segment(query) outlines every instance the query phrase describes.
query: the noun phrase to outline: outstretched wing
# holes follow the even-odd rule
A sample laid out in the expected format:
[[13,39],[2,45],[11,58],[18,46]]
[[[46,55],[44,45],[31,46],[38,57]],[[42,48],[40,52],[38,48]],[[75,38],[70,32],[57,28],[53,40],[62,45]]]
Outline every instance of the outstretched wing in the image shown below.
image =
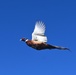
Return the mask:
[[47,37],[43,34],[45,34],[45,27],[44,23],[39,21],[40,22],[36,22],[34,30],[32,34],[32,40],[44,42],[47,42]]
[[45,27],[44,23],[39,21],[40,22],[36,22],[35,27],[33,33],[34,34],[44,35],[45,31]]

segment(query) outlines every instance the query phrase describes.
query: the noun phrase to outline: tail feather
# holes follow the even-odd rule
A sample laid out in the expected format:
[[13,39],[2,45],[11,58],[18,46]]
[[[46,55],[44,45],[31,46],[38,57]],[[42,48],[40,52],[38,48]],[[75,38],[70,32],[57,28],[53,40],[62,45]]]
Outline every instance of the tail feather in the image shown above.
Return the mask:
[[63,47],[59,46],[49,45],[48,43],[48,48],[50,49],[54,49],[65,50],[69,50],[70,52],[70,49],[68,48]]
[[62,47],[58,46],[54,46],[57,48],[55,49],[65,50],[69,50],[69,48]]

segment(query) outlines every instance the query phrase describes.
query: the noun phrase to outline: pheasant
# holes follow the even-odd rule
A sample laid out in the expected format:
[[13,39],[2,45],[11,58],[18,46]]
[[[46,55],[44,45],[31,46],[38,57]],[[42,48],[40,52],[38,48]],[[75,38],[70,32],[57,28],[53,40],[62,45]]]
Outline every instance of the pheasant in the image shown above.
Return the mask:
[[49,50],[54,49],[65,50],[69,50],[69,49],[64,47],[52,45],[51,44],[47,44],[47,36],[45,36],[45,24],[43,22],[39,21],[37,22],[36,22],[34,30],[32,34],[32,40],[30,40],[26,38],[21,38],[20,40],[26,43],[28,46],[33,48],[37,50],[40,50],[51,49]]

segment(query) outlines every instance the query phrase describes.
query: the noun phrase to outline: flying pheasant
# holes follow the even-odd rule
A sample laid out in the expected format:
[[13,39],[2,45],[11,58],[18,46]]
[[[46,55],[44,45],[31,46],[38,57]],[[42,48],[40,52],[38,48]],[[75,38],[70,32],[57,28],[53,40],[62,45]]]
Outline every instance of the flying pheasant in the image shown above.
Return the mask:
[[32,40],[31,40],[24,38],[19,39],[24,42],[29,46],[37,50],[38,50],[51,49],[49,50],[54,49],[65,50],[69,50],[69,49],[64,47],[51,45],[49,44],[47,44],[47,36],[45,36],[45,24],[43,22],[40,21],[36,22],[34,30],[32,34]]

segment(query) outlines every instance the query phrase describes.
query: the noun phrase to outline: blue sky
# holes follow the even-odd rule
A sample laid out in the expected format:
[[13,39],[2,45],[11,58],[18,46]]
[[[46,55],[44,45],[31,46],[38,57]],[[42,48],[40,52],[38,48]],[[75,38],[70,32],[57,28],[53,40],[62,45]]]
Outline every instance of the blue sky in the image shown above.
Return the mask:
[[[76,75],[76,47],[75,49],[76,41],[76,1],[74,0],[10,0],[1,0],[0,3],[0,41],[0,75]],[[66,47],[70,48],[70,49],[72,52],[67,51],[53,50],[38,51],[29,47],[24,43],[19,41],[21,39],[19,38],[25,37],[29,39],[31,39],[31,33],[33,32],[34,26],[36,21],[43,21],[46,25],[46,34],[48,38],[48,43],[51,44]]]

